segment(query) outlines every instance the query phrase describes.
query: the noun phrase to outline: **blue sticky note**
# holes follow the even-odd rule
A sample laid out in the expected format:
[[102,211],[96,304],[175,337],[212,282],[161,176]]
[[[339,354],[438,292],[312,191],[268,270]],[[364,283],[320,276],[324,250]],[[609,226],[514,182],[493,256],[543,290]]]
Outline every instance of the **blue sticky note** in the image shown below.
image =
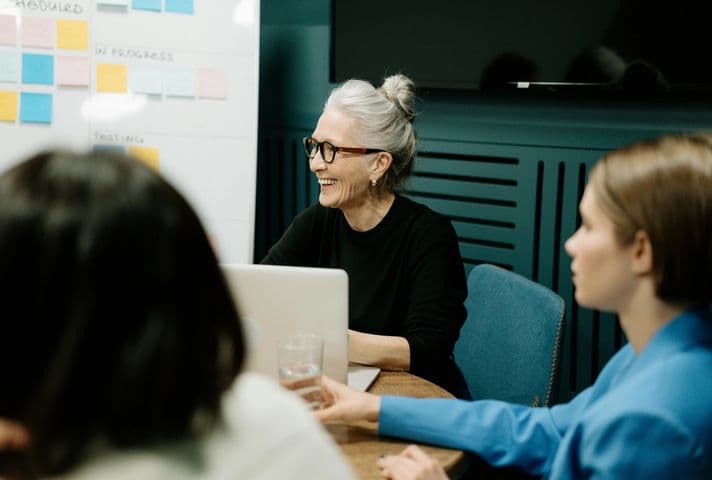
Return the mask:
[[129,66],[128,73],[128,87],[131,92],[136,93],[141,93],[151,95],[161,95],[163,88],[161,70],[153,67],[135,66]]
[[164,83],[164,92],[166,96],[183,97],[195,97],[196,93],[196,75],[195,70],[188,68],[177,68],[173,69],[165,70],[163,79]]
[[30,123],[52,123],[52,94],[22,92],[20,100],[20,121]]
[[194,0],[165,0],[165,8],[164,6],[166,12],[186,14],[194,15]]
[[132,9],[153,11],[160,12],[161,10],[161,0],[132,0],[131,5]]
[[18,82],[19,74],[19,65],[17,52],[11,51],[0,51],[0,83],[14,83]]
[[22,83],[35,84],[52,85],[54,82],[54,57],[50,55],[34,54],[24,53],[22,56]]

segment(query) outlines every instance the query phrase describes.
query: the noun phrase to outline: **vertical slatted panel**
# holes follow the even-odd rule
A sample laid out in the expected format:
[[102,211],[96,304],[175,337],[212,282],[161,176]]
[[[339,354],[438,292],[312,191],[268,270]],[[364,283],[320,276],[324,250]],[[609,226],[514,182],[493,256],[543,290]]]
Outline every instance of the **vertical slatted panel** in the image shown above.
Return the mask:
[[573,286],[570,279],[570,261],[564,249],[565,240],[580,226],[580,216],[578,212],[578,204],[583,194],[588,171],[602,152],[594,150],[553,150],[548,153],[546,162],[556,167],[556,192],[557,204],[552,216],[557,218],[554,224],[553,233],[555,245],[553,260],[543,258],[541,263],[551,263],[554,267],[554,277],[550,286],[563,297],[567,305],[566,327],[562,352],[562,377],[560,398],[565,401],[593,382],[601,368],[610,357],[622,345],[622,335],[615,316],[611,314],[604,314],[580,306],[575,302]]
[[259,141],[257,179],[257,200],[255,228],[255,246],[254,261],[258,262],[265,256],[269,249],[281,236],[296,214],[315,201],[317,192],[315,188],[315,182],[308,167],[308,163],[303,152],[302,138],[310,133],[305,129],[270,130],[261,134]]
[[415,200],[423,203],[450,218],[458,235],[462,257],[468,271],[475,265],[481,263],[492,263],[530,276],[531,271],[531,255],[533,228],[535,183],[530,182],[530,177],[536,172],[514,155],[497,146],[479,146],[474,151],[472,145],[432,140],[421,140],[421,147],[412,177],[407,184],[404,193]]
[[[570,277],[570,261],[563,248],[564,242],[580,224],[577,206],[583,191],[588,170],[602,152],[597,150],[555,148],[461,142],[446,142],[435,139],[421,139],[420,150],[413,174],[404,189],[404,194],[449,217],[457,233],[462,256],[468,271],[477,263],[492,263],[517,272],[551,288],[563,297],[568,305],[562,355],[561,400],[565,400],[592,383],[601,367],[625,340],[613,315],[591,311],[576,304]],[[309,134],[308,129],[284,129],[266,132],[260,140],[258,171],[255,260],[259,261],[288,226],[294,216],[318,198],[318,188],[302,150],[301,138]]]

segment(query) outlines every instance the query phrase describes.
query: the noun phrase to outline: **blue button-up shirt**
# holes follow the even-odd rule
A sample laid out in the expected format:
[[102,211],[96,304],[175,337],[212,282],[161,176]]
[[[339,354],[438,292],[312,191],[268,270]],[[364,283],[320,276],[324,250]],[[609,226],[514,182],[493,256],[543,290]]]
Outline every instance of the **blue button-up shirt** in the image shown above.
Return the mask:
[[558,479],[600,478],[691,479],[712,478],[712,314],[708,306],[687,311],[675,318],[657,332],[638,356],[627,344],[605,366],[595,383],[567,403],[549,408],[534,408],[490,400],[470,402],[456,400],[383,397],[379,421],[379,433],[474,452],[494,466],[517,466],[530,473]]

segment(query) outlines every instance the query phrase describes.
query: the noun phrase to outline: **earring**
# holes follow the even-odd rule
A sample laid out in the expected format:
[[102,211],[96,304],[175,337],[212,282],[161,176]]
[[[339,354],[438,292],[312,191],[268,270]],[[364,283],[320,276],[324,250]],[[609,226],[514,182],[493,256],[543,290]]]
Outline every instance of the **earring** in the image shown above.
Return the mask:
[[376,187],[377,183],[377,181],[378,180],[375,179],[371,180],[371,185],[372,187]]

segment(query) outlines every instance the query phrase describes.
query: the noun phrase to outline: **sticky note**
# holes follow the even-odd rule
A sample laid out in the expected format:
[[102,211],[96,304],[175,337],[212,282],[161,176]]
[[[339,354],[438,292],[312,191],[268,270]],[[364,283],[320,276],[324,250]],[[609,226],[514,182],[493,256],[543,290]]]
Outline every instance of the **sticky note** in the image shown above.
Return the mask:
[[127,69],[126,65],[120,64],[96,64],[97,92],[118,93],[127,93]]
[[19,55],[14,51],[0,51],[0,83],[17,83],[19,79]]
[[227,97],[227,80],[225,72],[220,70],[200,69],[198,71],[198,96],[202,98],[208,98],[223,99]]
[[165,0],[164,8],[166,12],[186,14],[194,15],[194,0]]
[[22,42],[23,46],[54,49],[55,37],[55,23],[52,18],[44,17],[23,17],[21,22]]
[[195,70],[186,68],[177,68],[164,71],[164,92],[166,96],[189,97],[195,97],[196,90],[195,86],[196,80]]
[[0,45],[11,45],[13,46],[17,44],[17,17],[13,15],[0,15]]
[[156,11],[159,12],[161,11],[161,0],[132,0],[131,5],[133,9],[140,10]]
[[57,44],[57,48],[61,49],[82,50],[88,50],[88,22],[85,20],[70,20],[58,19],[56,22]]
[[12,122],[16,121],[17,117],[17,110],[18,96],[17,92],[0,91],[0,121],[5,121]]
[[144,162],[154,169],[159,171],[160,163],[160,156],[159,149],[154,147],[136,146],[128,146],[128,153],[133,156]]
[[28,84],[37,84],[50,85],[54,84],[54,58],[52,55],[34,54],[24,53],[22,56],[22,82]]
[[163,90],[162,77],[160,68],[139,66],[131,66],[128,71],[128,85],[129,90],[135,93],[141,93],[151,95],[161,95]]
[[90,79],[90,69],[88,57],[62,56],[57,56],[56,61],[56,81],[57,85],[66,86],[88,86]]
[[20,102],[20,121],[30,123],[52,123],[52,94],[22,92]]

